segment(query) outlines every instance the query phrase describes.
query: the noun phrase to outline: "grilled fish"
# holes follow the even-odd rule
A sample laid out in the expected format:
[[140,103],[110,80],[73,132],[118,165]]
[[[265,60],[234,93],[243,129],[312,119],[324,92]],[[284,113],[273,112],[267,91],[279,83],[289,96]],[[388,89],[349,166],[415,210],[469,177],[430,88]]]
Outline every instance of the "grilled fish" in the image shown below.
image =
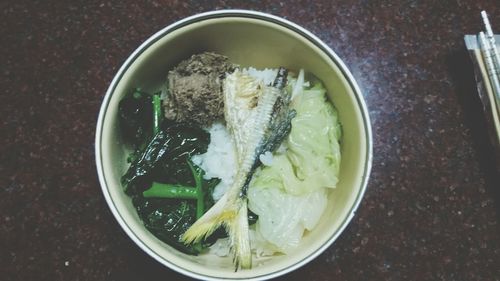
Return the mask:
[[295,116],[295,111],[289,107],[291,97],[284,88],[288,71],[283,68],[279,68],[277,76],[271,86],[264,85],[251,76],[243,73],[238,69],[226,77],[223,90],[226,123],[235,144],[237,161],[237,172],[234,182],[219,201],[200,218],[183,234],[182,238],[185,243],[197,242],[213,233],[219,226],[223,225],[229,235],[231,250],[234,255],[233,260],[236,270],[240,268],[245,269],[251,268],[252,261],[247,214],[247,190],[253,174],[260,163],[259,156],[267,151],[272,152],[279,146],[291,129],[291,121]]

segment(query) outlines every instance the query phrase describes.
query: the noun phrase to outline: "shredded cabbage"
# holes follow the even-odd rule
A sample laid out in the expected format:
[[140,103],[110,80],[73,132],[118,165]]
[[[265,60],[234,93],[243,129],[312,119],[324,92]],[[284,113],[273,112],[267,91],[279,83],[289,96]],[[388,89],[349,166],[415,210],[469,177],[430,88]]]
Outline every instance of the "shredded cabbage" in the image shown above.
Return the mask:
[[321,83],[317,82],[310,90],[304,90],[303,94],[296,97],[293,101],[292,107],[297,111],[297,115],[292,121],[292,129],[287,139],[288,150],[287,155],[295,170],[295,175],[299,180],[306,181],[307,185],[302,184],[302,188],[296,189],[297,193],[306,192],[311,188],[324,187],[335,187],[338,180],[337,178],[340,165],[340,151],[339,140],[341,136],[341,131],[337,113],[331,103],[326,100],[326,91]]
[[300,196],[292,195],[279,188],[251,188],[248,193],[250,209],[260,216],[255,226],[256,234],[262,236],[259,238],[270,244],[262,247],[258,245],[253,245],[257,252],[262,248],[277,252],[288,253],[296,247],[299,243],[305,230],[312,230],[316,225],[323,212],[326,207],[327,201],[326,190],[322,189]]
[[256,172],[248,189],[249,208],[260,217],[254,228],[260,238],[273,245],[275,252],[287,253],[299,244],[305,229],[310,230],[314,228],[326,207],[327,197],[327,188],[334,188],[337,184],[341,157],[339,141],[341,137],[341,131],[337,113],[332,104],[327,101],[325,87],[316,79],[312,81],[313,87],[303,89],[309,82],[303,80],[303,75],[299,74],[299,79],[292,81],[294,97],[292,101],[292,108],[296,110],[297,114],[293,120],[291,132],[284,142],[285,152],[275,154],[271,165],[261,167]]

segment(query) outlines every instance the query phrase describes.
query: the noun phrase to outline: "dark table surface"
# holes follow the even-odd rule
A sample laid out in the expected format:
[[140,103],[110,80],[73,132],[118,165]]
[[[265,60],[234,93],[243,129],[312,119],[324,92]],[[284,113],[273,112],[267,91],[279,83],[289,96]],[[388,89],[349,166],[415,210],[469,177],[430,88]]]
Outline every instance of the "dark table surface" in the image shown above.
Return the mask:
[[464,48],[463,35],[476,33],[483,29],[479,12],[483,9],[488,11],[494,26],[500,32],[500,4],[499,0],[461,1],[148,1],[2,1],[0,28],[0,89],[1,136],[0,144],[0,280],[176,280],[185,278],[156,262],[141,250],[126,236],[112,216],[101,193],[94,161],[94,134],[98,111],[105,92],[114,74],[127,57],[141,42],[160,29],[184,17],[200,12],[225,8],[253,9],[284,17],[305,27],[325,41],[346,63],[361,86],[369,108],[374,133],[374,154],[372,174],[365,197],[355,218],[338,240],[320,256],[305,266],[281,279],[306,280],[500,280],[500,182],[492,147],[488,140],[480,104],[476,94],[470,61]]

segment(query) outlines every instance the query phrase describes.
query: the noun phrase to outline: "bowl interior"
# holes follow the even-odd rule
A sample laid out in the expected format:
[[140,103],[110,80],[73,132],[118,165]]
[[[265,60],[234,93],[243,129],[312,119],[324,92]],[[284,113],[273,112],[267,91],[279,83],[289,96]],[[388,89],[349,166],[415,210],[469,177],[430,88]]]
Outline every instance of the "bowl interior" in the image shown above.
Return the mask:
[[[102,137],[98,140],[101,154],[97,156],[102,168],[103,190],[116,217],[124,229],[137,244],[160,262],[186,274],[203,278],[261,278],[283,273],[298,267],[324,250],[339,235],[350,219],[364,190],[363,180],[367,175],[368,150],[367,145],[367,120],[363,118],[359,99],[336,62],[311,41],[288,28],[272,22],[254,18],[236,17],[222,17],[206,19],[180,27],[161,36],[156,35],[154,40],[147,41],[125,66],[110,88],[111,96],[107,98],[103,108],[102,125],[99,129]],[[121,144],[117,122],[117,109],[119,100],[135,86],[150,91],[158,89],[165,80],[168,70],[190,55],[202,51],[212,51],[229,56],[230,60],[241,65],[259,68],[284,66],[296,70],[302,68],[313,73],[322,80],[328,91],[329,97],[338,110],[343,129],[342,150],[342,159],[339,185],[329,194],[329,204],[318,226],[311,232],[306,234],[300,246],[292,254],[267,258],[255,259],[253,269],[234,271],[231,259],[208,255],[190,256],[177,251],[157,239],[144,228],[135,211],[129,198],[123,192],[119,180],[126,168],[126,152]]]

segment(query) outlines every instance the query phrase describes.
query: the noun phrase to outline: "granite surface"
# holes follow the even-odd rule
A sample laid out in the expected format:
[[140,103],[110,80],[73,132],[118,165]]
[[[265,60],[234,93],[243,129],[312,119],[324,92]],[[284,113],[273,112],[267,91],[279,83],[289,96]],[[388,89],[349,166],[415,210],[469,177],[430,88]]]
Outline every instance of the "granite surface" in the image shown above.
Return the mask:
[[374,132],[374,154],[372,174],[366,195],[353,221],[335,243],[316,259],[279,280],[500,280],[500,180],[475,89],[469,59],[464,47],[463,35],[476,33],[482,29],[480,10],[487,10],[495,28],[500,32],[500,3],[496,0],[464,1],[207,1],[6,1],[0,2],[0,58],[0,89],[0,280],[182,280],[186,278],[159,264],[137,247],[121,229],[109,210],[100,191],[94,160],[94,134],[98,111],[105,92],[114,74],[130,53],[157,30],[186,16],[205,11],[226,8],[252,9],[282,16],[303,26],[322,38],[346,63],[360,84],[368,104]]

